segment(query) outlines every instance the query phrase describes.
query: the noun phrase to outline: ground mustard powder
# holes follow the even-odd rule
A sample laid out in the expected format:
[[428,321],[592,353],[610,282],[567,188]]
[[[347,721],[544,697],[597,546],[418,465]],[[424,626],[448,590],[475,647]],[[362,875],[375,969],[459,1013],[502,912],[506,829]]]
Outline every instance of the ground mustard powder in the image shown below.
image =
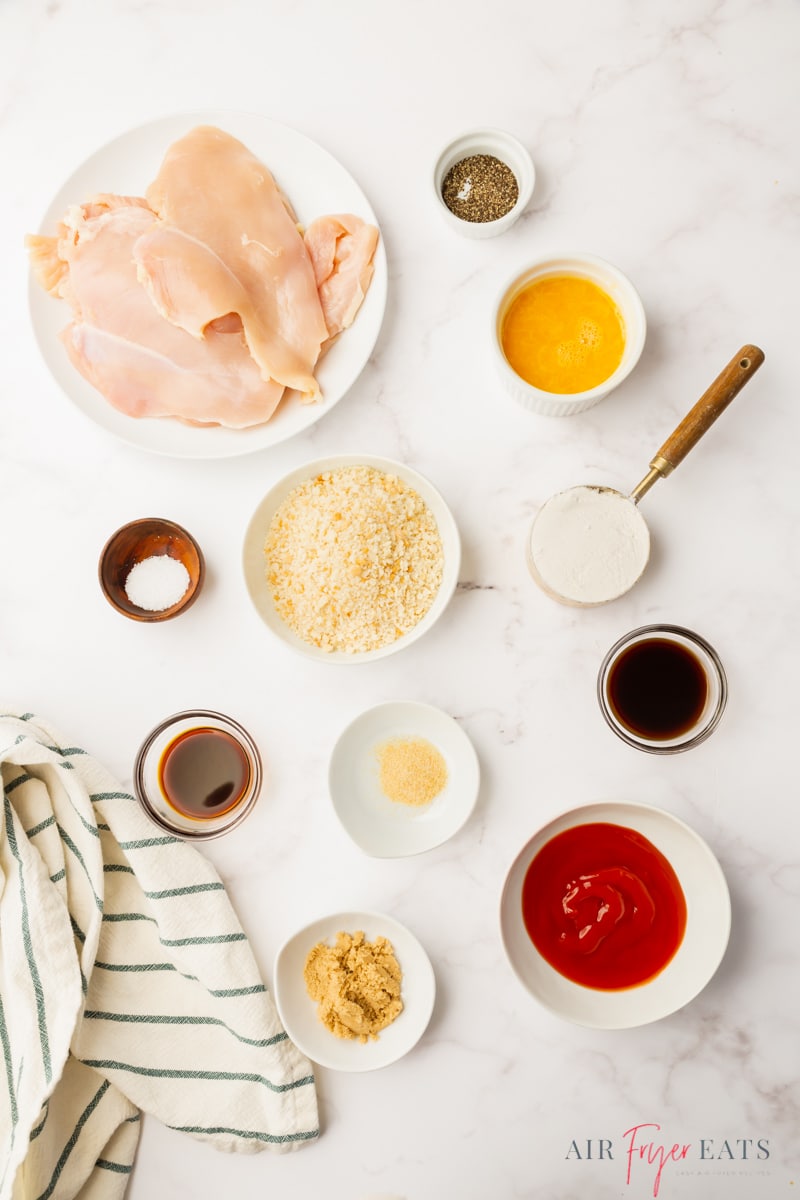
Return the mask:
[[316,944],[308,954],[304,970],[304,980],[308,994],[318,1005],[318,1018],[335,1036],[345,1039],[373,1040],[402,1012],[401,987],[402,973],[391,943],[387,938],[379,936],[370,944],[362,930],[354,933],[338,932],[334,947],[323,942]]
[[447,781],[447,769],[445,761],[438,749],[424,738],[393,738],[378,747],[380,786],[385,796],[392,801],[416,807],[427,805],[442,791]]

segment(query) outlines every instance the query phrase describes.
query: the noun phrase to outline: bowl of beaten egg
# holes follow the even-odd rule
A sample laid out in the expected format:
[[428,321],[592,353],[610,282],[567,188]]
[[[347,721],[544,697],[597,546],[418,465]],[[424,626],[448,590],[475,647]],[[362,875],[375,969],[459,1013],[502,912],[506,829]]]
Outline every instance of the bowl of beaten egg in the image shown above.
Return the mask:
[[541,415],[564,416],[584,411],[602,399],[629,375],[640,357],[645,342],[646,320],[640,297],[627,277],[611,264],[593,255],[568,253],[546,256],[518,272],[502,289],[494,309],[493,338],[496,364],[505,388],[520,404]]

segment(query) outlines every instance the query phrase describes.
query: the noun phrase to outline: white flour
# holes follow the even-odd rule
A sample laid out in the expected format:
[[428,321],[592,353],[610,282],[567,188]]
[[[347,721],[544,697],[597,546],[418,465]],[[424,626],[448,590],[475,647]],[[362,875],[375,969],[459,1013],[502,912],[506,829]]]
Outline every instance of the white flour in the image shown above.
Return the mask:
[[608,488],[579,486],[557,494],[549,499],[539,511],[531,530],[529,552],[532,569],[546,590],[558,599],[578,605],[601,604],[619,597],[634,584],[646,565],[649,555],[649,534],[646,523],[632,501]]

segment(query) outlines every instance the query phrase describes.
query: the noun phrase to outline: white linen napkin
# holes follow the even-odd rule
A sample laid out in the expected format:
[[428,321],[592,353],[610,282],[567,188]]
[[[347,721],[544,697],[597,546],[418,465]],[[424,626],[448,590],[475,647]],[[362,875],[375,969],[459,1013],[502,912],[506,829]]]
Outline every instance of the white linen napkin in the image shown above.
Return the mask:
[[0,774],[3,790],[0,818],[0,1200],[116,1200],[124,1194],[138,1139],[140,1108],[172,1127],[228,1151],[295,1150],[319,1135],[312,1067],[287,1038],[237,918],[215,869],[190,845],[157,829],[142,812],[136,800],[81,748],[70,745],[33,714],[0,716]]

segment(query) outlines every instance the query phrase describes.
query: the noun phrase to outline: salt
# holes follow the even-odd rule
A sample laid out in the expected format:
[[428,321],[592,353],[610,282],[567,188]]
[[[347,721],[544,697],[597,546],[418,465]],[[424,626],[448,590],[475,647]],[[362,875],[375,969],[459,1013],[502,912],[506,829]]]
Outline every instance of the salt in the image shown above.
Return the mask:
[[125,592],[132,604],[145,611],[162,611],[178,603],[186,592],[191,582],[189,573],[182,562],[165,554],[151,556],[142,560],[131,569],[125,580]]

